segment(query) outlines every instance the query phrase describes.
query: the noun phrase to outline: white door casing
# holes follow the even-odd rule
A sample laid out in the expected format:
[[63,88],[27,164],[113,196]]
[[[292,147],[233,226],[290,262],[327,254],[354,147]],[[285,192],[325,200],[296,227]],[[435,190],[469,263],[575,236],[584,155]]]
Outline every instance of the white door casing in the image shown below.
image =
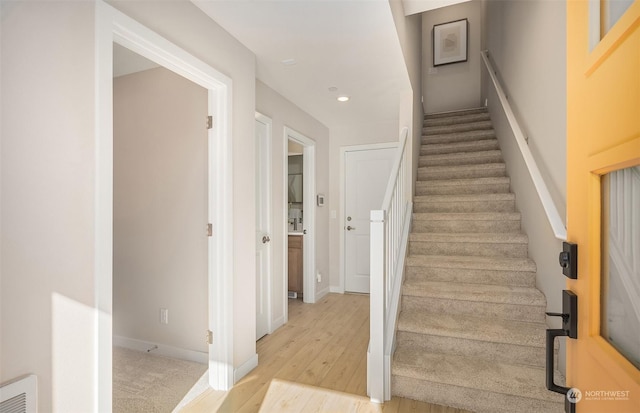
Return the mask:
[[[303,302],[308,303],[315,303],[316,298],[315,265],[315,239],[316,177],[315,154],[315,141],[292,129],[285,126],[284,131],[283,150],[285,162],[282,180],[284,189],[288,187],[288,165],[286,161],[288,157],[288,141],[291,140],[303,146],[303,229],[304,233],[303,248]],[[286,206],[283,211],[285,227],[285,238],[283,242],[284,260],[284,293],[285,323],[288,318],[287,286],[288,282],[288,250],[287,246],[288,240],[287,234],[288,230],[288,212]],[[285,207],[288,203],[288,193],[285,189],[283,193]]]
[[344,152],[344,218],[343,222],[344,246],[343,257],[344,255],[345,292],[369,293],[370,285],[370,211],[381,207],[396,152],[397,144],[390,147],[356,150],[349,150]]
[[271,238],[272,234],[271,229],[271,128],[272,124],[271,120],[263,115],[256,113],[255,128],[255,166],[256,178],[255,182],[256,188],[256,256],[256,340],[271,332],[271,310],[270,302],[271,292],[271,267],[272,257]]

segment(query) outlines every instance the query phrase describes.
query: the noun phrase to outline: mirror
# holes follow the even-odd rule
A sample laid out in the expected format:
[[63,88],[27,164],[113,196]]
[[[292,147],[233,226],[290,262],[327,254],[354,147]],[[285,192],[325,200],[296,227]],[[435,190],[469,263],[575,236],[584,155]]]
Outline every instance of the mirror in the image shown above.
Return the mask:
[[302,174],[292,174],[288,176],[288,203],[299,203],[303,202],[303,178]]

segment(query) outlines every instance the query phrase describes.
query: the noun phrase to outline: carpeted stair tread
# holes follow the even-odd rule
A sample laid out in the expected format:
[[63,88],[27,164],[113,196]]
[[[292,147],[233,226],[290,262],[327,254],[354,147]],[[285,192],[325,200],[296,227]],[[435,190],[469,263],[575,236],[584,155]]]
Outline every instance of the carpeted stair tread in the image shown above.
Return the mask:
[[438,213],[414,213],[413,218],[414,222],[417,221],[429,220],[436,221],[501,221],[499,222],[508,221],[520,221],[522,215],[518,212],[486,212],[464,213],[447,213],[442,212]]
[[462,142],[446,143],[422,145],[420,149],[420,155],[440,154],[466,152],[481,151],[494,150],[499,149],[499,147],[497,139],[485,139],[481,140],[467,141]]
[[486,120],[484,121],[480,121],[465,123],[456,123],[448,125],[434,126],[429,126],[423,127],[423,134],[433,135],[440,134],[454,133],[468,131],[472,131],[488,129],[492,129],[492,122]]
[[421,241],[426,242],[448,242],[463,243],[467,242],[472,243],[503,244],[528,244],[528,239],[527,235],[520,233],[441,233],[413,233],[409,235],[409,242],[417,242]]
[[463,194],[451,195],[440,195],[418,196],[414,196],[414,203],[431,203],[454,202],[466,202],[489,201],[510,201],[515,200],[515,195],[512,193],[499,193],[497,194],[471,194],[467,195]]
[[499,319],[491,320],[484,317],[477,317],[469,315],[416,312],[401,312],[398,322],[398,331],[402,331],[421,334],[454,337],[473,340],[543,348],[545,347],[545,337],[546,325],[541,323]]
[[466,269],[495,270],[493,271],[521,271],[536,272],[536,267],[535,262],[527,258],[486,257],[474,256],[450,256],[428,255],[409,255],[406,260],[405,265],[409,267],[413,266],[439,268]]
[[543,368],[529,367],[504,363],[494,360],[486,360],[433,353],[415,353],[396,351],[392,371],[393,375],[413,378],[425,381],[434,382],[465,388],[472,388],[494,393],[513,395],[519,397],[546,401],[552,400],[562,404],[564,397],[550,392],[545,388],[545,372]]
[[544,296],[540,291],[535,288],[527,287],[519,287],[496,285],[484,285],[461,283],[453,283],[415,280],[406,280],[403,286],[403,295],[407,296],[440,298],[447,299],[465,301],[478,301],[491,303],[512,304],[531,306],[546,306],[546,301]]
[[510,178],[506,176],[498,177],[469,178],[455,179],[447,179],[423,181],[417,181],[415,187],[417,196],[424,195],[466,194],[477,193],[508,193],[510,185]]
[[470,115],[471,114],[484,113],[488,113],[487,107],[480,107],[478,108],[473,108],[454,111],[427,114],[423,115],[425,120],[433,119],[452,118]]
[[455,132],[430,134],[423,135],[421,141],[422,145],[445,143],[449,143],[471,141],[477,141],[491,139],[496,139],[496,135],[494,129],[482,129],[480,130],[467,130]]
[[492,212],[511,212],[515,210],[515,196],[510,193],[500,193],[496,194],[444,195],[420,196],[414,197],[414,212],[419,213],[440,212],[461,213]]
[[457,123],[461,123],[481,121],[485,121],[490,119],[489,113],[485,112],[479,112],[477,113],[469,113],[461,114],[456,116],[440,117],[427,117],[424,122],[424,126],[432,126],[449,125]]
[[485,163],[495,163],[504,162],[500,151],[494,150],[486,151],[466,152],[431,155],[424,155],[419,157],[419,166],[459,165]]
[[506,167],[504,163],[488,163],[486,164],[458,165],[445,166],[419,167],[418,170],[418,179],[425,180],[440,180],[447,176],[454,178],[469,178],[492,177],[506,176]]

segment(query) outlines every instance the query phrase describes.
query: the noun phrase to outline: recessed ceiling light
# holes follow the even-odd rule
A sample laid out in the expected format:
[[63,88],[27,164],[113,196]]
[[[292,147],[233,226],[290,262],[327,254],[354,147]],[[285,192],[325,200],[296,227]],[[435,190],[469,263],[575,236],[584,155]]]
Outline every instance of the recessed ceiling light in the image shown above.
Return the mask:
[[339,89],[337,88],[338,87],[332,86],[328,88],[328,91],[333,92],[335,92]]
[[291,66],[289,65],[294,65],[298,62],[295,59],[291,58],[287,59],[285,59],[280,62],[283,63],[281,64]]
[[339,96],[337,99],[338,101],[343,102],[347,102],[350,98],[349,96]]

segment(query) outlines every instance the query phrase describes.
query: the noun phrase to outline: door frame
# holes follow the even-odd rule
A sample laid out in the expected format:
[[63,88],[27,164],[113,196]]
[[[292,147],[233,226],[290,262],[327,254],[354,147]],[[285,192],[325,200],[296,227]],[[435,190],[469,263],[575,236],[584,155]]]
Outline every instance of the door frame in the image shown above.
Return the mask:
[[[267,218],[267,228],[270,236],[273,236],[272,215],[272,181],[271,177],[272,173],[272,128],[273,124],[272,119],[256,111],[255,114],[255,120],[266,125],[267,129],[266,152],[261,154],[267,170],[267,178],[265,181],[268,186],[265,197],[266,201],[263,206],[266,210],[265,215]],[[268,255],[268,270],[266,286],[267,291],[266,295],[267,321],[267,334],[273,333],[272,324],[272,303],[273,279],[272,275],[273,271],[273,249],[270,245]],[[258,285],[256,285],[256,290],[258,289]]]
[[283,174],[282,178],[283,186],[283,218],[285,235],[282,248],[284,258],[283,262],[284,274],[283,284],[284,294],[285,324],[288,320],[288,211],[288,190],[288,141],[291,140],[303,146],[303,229],[307,231],[303,238],[303,303],[316,303],[315,262],[316,258],[315,247],[316,240],[315,223],[316,209],[315,198],[316,190],[315,141],[285,125],[283,137]]
[[[199,85],[208,90],[208,110],[215,120],[213,128],[208,131],[209,144],[208,157],[208,208],[209,220],[213,225],[215,236],[209,238],[208,253],[208,271],[209,329],[214,332],[215,342],[209,345],[209,385],[217,390],[229,390],[234,383],[233,344],[233,246],[232,169],[231,102],[232,80],[210,66],[106,3],[99,1],[96,5],[95,35],[96,69],[95,161],[94,266],[96,308],[96,342],[95,369],[97,380],[96,409],[100,411],[112,411],[112,361],[113,227],[113,42],[117,43]],[[203,232],[207,226],[203,222]]]
[[332,292],[341,293],[345,294],[346,276],[346,260],[345,256],[346,238],[346,233],[344,229],[346,213],[346,158],[348,152],[368,151],[393,148],[398,148],[398,142],[387,142],[385,143],[367,144],[346,146],[340,147],[340,196],[339,219],[341,235],[339,238],[339,245],[340,251],[339,255],[340,275],[339,283],[338,287],[332,287]]

